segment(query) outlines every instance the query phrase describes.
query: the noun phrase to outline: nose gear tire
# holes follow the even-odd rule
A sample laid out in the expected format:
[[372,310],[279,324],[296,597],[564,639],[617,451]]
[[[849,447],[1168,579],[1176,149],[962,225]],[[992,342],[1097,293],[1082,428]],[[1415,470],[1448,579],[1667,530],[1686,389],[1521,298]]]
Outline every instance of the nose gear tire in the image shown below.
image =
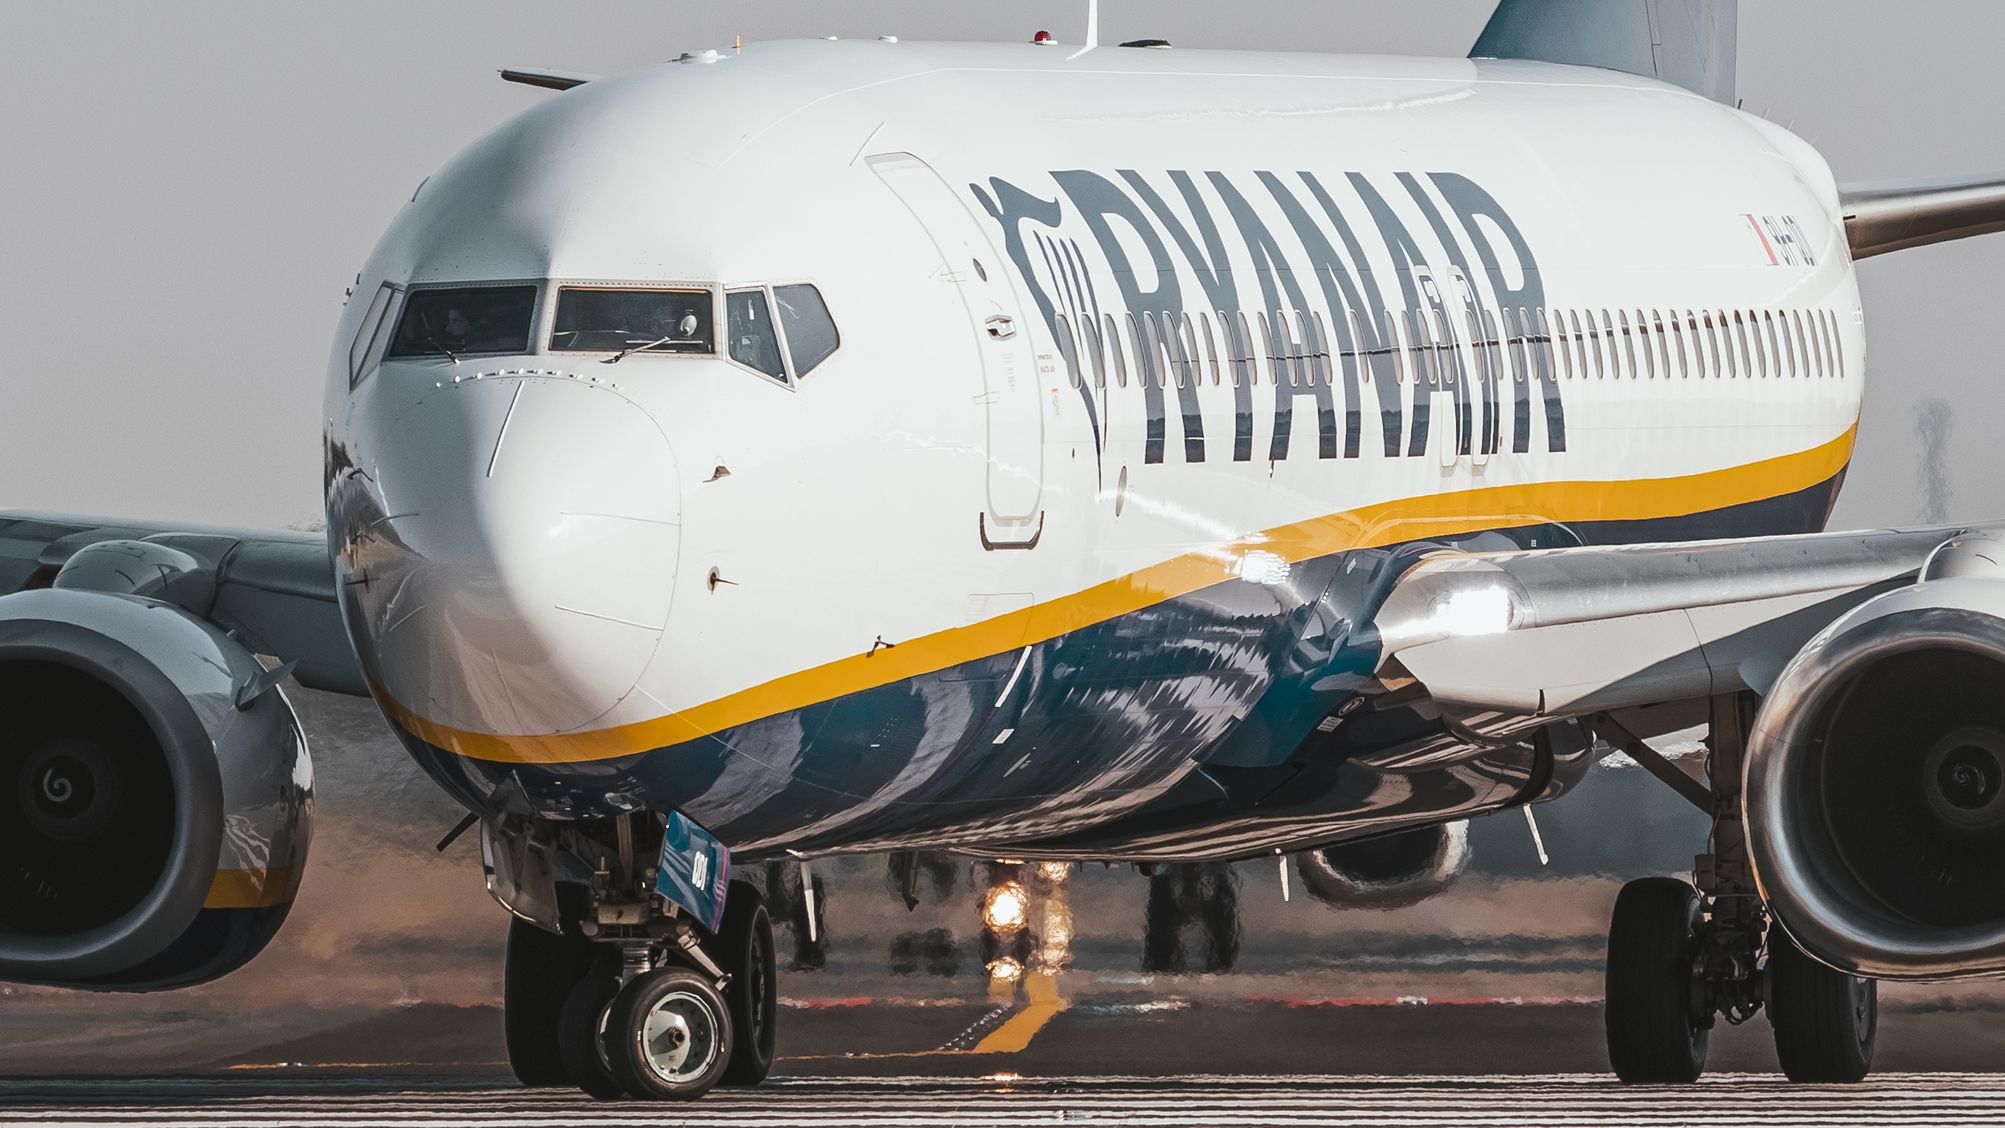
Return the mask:
[[504,979],[504,1034],[510,1067],[519,1081],[527,1087],[567,1087],[573,1083],[562,1058],[558,1031],[560,1015],[568,995],[591,966],[591,946],[577,937],[553,934],[518,918],[511,918],[506,948]]
[[725,914],[714,944],[720,964],[732,976],[724,991],[734,1033],[733,1047],[722,1078],[725,1085],[754,1086],[766,1079],[774,1060],[777,1020],[776,954],[771,919],[757,888],[747,882],[733,882],[728,893]]
[[610,1073],[629,1094],[646,1099],[690,1100],[699,1097],[719,1084],[732,1055],[733,1031],[727,1002],[707,976],[684,967],[661,967],[631,979],[614,999],[605,1020],[602,1043]]
[[626,1090],[610,1071],[604,1054],[602,1038],[610,1005],[620,989],[616,961],[608,954],[573,986],[562,1009],[556,1030],[569,1083],[598,1100],[613,1100],[627,1096]]

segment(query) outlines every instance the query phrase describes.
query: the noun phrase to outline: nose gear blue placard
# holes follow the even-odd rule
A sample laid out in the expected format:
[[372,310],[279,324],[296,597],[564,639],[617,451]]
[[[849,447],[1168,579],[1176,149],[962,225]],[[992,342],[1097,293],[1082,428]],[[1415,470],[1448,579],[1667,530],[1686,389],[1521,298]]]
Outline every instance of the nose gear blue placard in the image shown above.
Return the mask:
[[668,818],[655,886],[658,893],[703,924],[711,932],[716,932],[721,923],[728,887],[730,860],[729,850],[715,837],[679,812],[671,811]]

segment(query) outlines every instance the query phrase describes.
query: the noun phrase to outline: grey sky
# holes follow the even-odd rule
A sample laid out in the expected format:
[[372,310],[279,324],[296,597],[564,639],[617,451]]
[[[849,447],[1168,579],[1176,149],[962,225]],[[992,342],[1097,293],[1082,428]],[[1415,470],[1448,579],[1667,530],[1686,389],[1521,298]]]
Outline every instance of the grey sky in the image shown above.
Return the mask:
[[[473,137],[547,94],[500,83],[495,68],[524,63],[604,73],[744,38],[893,33],[909,38],[1022,40],[1041,27],[1075,37],[1084,0],[988,6],[921,0],[754,0],[736,3],[443,0],[312,5],[228,0],[192,5],[73,0],[0,5],[0,53],[9,87],[0,132],[0,505],[270,526],[318,519],[320,375],[344,287],[411,188]],[[2005,5],[1929,0],[1744,0],[1740,86],[1746,104],[1816,141],[1844,181],[2005,168],[2005,136],[1993,109],[2004,100]],[[1954,518],[2005,516],[2005,495],[1986,436],[2005,431],[1990,338],[2005,280],[2005,236],[1888,257],[1863,268],[1874,353],[1862,442],[1837,522],[1849,526],[1913,521],[1923,502],[1914,413],[1923,400],[1946,400],[1955,436],[1945,458]],[[1108,39],[1158,34],[1185,45],[1461,55],[1487,19],[1491,0],[1322,0],[1312,5],[1269,0],[1107,0],[1103,21]]]

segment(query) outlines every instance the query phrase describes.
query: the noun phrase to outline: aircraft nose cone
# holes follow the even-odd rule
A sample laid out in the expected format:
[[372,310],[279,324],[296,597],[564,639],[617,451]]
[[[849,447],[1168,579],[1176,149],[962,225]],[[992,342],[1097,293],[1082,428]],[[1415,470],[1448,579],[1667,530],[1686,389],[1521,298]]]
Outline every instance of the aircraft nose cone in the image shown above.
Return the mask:
[[408,409],[389,429],[376,468],[384,512],[373,550],[348,585],[380,683],[397,703],[436,724],[477,733],[543,736],[591,727],[631,693],[660,643],[668,616],[679,547],[680,488],[671,448],[650,416],[616,392],[566,378],[486,378],[446,385]]

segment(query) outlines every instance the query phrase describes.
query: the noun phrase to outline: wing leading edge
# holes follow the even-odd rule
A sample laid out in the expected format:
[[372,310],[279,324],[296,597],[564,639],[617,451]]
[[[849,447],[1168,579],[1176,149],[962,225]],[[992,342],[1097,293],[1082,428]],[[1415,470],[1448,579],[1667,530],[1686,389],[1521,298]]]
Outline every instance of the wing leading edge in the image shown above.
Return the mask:
[[252,652],[296,663],[293,676],[308,688],[359,696],[368,694],[341,617],[326,541],[321,533],[254,531],[0,510],[0,595],[51,585],[71,557],[87,546],[116,541],[151,541],[183,551],[201,564],[205,581],[189,612],[236,634]]
[[1915,582],[1936,549],[1973,529],[1950,527],[1663,545],[1579,548],[1496,554],[1442,554],[1425,559],[1400,580],[1374,620],[1383,640],[1379,676],[1390,686],[1415,685],[1445,709],[1549,721],[1751,690],[1766,694],[1785,665],[1825,626],[1874,596]]

